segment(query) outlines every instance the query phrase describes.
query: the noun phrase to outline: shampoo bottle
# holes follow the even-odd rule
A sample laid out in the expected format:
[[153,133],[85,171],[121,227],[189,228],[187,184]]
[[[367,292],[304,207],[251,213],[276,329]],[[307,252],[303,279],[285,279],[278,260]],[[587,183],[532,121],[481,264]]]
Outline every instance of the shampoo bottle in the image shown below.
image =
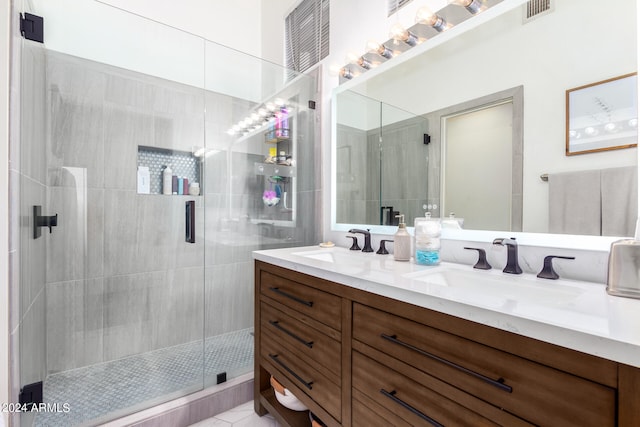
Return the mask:
[[171,195],[172,193],[172,171],[170,167],[166,166],[164,170],[162,175],[163,179],[162,191],[164,195]]
[[431,213],[427,212],[424,218],[415,218],[415,260],[416,264],[425,265],[438,265],[440,262],[440,247],[441,223],[439,218],[431,218]]
[[397,261],[409,261],[411,257],[411,237],[406,228],[405,220],[403,214],[395,216],[396,218],[400,218],[399,223],[399,227],[397,231],[394,236],[394,259]]

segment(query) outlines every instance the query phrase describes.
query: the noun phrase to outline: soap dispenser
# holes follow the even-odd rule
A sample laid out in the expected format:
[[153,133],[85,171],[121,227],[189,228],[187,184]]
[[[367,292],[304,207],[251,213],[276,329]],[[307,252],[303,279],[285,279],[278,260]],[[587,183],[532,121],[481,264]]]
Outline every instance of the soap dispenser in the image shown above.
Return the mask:
[[394,259],[397,261],[410,261],[411,255],[411,237],[406,228],[405,219],[403,214],[395,216],[399,219],[399,227],[397,231],[394,236]]

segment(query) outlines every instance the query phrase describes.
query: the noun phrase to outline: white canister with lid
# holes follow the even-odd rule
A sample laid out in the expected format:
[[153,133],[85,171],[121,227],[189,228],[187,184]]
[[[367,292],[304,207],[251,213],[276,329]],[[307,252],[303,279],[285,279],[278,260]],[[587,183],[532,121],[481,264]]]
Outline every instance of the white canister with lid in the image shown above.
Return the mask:
[[415,230],[415,260],[416,264],[425,265],[438,265],[440,262],[440,250],[441,222],[439,218],[432,218],[430,212],[427,212],[424,218],[416,218],[414,222]]
[[199,183],[195,182],[191,182],[189,186],[189,194],[193,196],[198,196],[200,193],[200,187]]

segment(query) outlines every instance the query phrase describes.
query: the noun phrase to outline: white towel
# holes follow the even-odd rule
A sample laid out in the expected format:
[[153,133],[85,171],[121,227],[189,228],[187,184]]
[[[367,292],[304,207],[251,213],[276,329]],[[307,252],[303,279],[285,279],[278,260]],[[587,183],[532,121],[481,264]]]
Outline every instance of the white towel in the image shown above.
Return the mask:
[[633,166],[629,167],[625,167],[605,169],[601,170],[601,189],[602,211],[602,236],[612,236],[629,237],[634,236],[638,207],[638,186],[637,167]]
[[601,187],[600,170],[583,171],[549,174],[549,233],[592,235],[601,235]]

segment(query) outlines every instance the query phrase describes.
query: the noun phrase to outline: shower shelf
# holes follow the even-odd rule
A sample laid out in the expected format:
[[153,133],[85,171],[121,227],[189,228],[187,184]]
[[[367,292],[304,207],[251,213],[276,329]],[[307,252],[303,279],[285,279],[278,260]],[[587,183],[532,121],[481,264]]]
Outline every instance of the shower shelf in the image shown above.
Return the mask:
[[271,130],[265,133],[265,143],[270,144],[277,144],[277,143],[290,140],[289,133],[289,128],[280,128],[282,129]]
[[296,168],[293,166],[280,165],[278,164],[262,163],[256,162],[254,165],[254,173],[257,175],[271,176],[294,177],[296,176]]

